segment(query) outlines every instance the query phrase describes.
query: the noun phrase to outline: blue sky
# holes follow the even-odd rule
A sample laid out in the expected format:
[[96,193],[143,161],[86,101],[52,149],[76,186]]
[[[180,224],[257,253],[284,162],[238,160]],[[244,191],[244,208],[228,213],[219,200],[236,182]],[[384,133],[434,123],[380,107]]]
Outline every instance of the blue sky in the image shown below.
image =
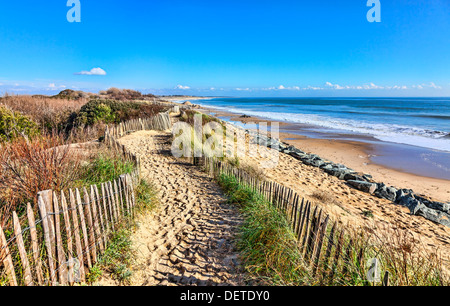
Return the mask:
[[129,0],[125,1],[81,0],[81,23],[68,23],[66,16],[69,9],[66,0],[29,1],[0,1],[0,92],[33,93],[53,93],[66,88],[79,89],[96,92],[110,87],[131,88],[158,94],[181,94],[247,96],[450,96],[450,0],[415,1],[411,0],[381,0],[381,23],[368,23],[366,16],[369,9],[366,0],[264,1],[243,0],[211,1],[174,0],[158,1]]

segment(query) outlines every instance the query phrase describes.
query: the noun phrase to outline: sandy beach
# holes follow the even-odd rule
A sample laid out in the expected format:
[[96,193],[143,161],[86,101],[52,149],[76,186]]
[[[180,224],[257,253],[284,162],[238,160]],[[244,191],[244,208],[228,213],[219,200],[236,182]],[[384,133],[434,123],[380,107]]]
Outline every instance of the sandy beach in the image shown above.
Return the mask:
[[[161,207],[153,213],[141,216],[138,221],[139,226],[133,237],[133,244],[136,249],[137,258],[133,268],[134,273],[131,283],[137,285],[206,285],[229,283],[242,285],[241,272],[236,268],[239,256],[235,248],[236,226],[241,220],[235,207],[230,206],[218,186],[199,168],[192,166],[184,160],[178,160],[170,155],[171,131],[141,131],[122,137],[120,142],[143,158],[142,173],[149,181],[156,182],[160,189]],[[317,205],[344,227],[373,234],[381,243],[396,244],[414,240],[414,252],[425,255],[436,252],[442,257],[445,269],[449,269],[450,247],[450,228],[437,224],[418,216],[411,216],[408,208],[354,189],[341,180],[315,167],[309,166],[287,154],[280,154],[277,166],[270,169],[263,169],[259,166],[265,159],[264,155],[274,153],[273,149],[259,146],[256,156],[247,155],[240,158],[240,166],[253,168],[265,179],[276,182],[292,189],[306,199]],[[329,143],[299,138],[298,144],[306,143],[311,150],[338,158],[344,150],[351,152],[350,157],[364,152],[365,148],[357,143]],[[106,274],[98,284],[103,285],[118,285]],[[380,175],[392,175],[392,179],[399,179],[399,175],[386,170],[388,174],[376,173]],[[394,240],[400,237],[409,237],[404,242]],[[410,177],[404,176],[405,184],[409,182]],[[288,138],[293,135],[285,134],[282,138]],[[348,157],[341,160],[346,163]],[[253,143],[247,146],[258,146]]]
[[[375,145],[360,141],[352,141],[340,139],[325,139],[313,138],[301,135],[302,131],[300,127],[284,122],[278,122],[280,126],[280,139],[308,153],[313,153],[318,155],[333,162],[343,164],[359,172],[367,173],[373,176],[375,181],[382,182],[389,186],[394,186],[401,188],[413,189],[417,193],[438,201],[446,202],[450,202],[450,181],[425,176],[421,176],[391,168],[376,163],[371,158],[376,151]],[[235,114],[227,112],[203,108],[202,111],[206,113],[213,113],[216,117],[225,118],[230,121],[240,123],[249,128],[254,128],[253,124],[261,122],[275,122],[270,120],[254,117],[244,118],[239,114]],[[297,133],[282,132],[285,130],[291,130],[295,128]]]

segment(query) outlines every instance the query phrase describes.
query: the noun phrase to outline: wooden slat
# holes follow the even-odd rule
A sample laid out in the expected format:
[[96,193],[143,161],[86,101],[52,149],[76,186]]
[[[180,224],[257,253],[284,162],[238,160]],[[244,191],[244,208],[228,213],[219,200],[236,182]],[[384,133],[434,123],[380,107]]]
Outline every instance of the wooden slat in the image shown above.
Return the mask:
[[115,225],[115,216],[113,211],[112,202],[111,196],[108,183],[105,183],[103,189],[104,187],[105,192],[104,194],[107,204],[107,206],[109,214],[109,218],[111,229],[113,229],[114,231]]
[[99,218],[98,205],[98,201],[96,197],[94,187],[90,185],[90,194],[91,206],[93,217],[94,225],[94,229],[96,237],[97,237],[95,242],[99,245],[100,253],[104,251],[101,234],[100,227]]
[[74,281],[73,277],[74,275],[74,270],[73,263],[72,259],[74,254],[73,249],[73,244],[72,231],[69,213],[67,202],[65,195],[63,191],[61,191],[61,205],[63,213],[65,228],[66,235],[66,239],[68,254],[68,271],[67,280],[70,285],[73,285]]
[[135,198],[134,189],[133,183],[131,179],[131,176],[129,176],[129,191],[131,198],[132,205],[133,209],[133,216],[135,216],[134,210],[136,206],[136,202]]
[[311,215],[309,209],[306,216],[305,225],[305,233],[303,238],[302,245],[303,251],[307,249],[308,244],[307,243],[309,240],[310,235],[311,237],[311,228],[312,222],[314,219],[316,215],[317,210],[317,206],[312,214]]
[[94,265],[97,261],[97,252],[95,235],[95,231],[92,213],[91,208],[92,204],[87,190],[85,186],[83,189],[84,202],[85,202],[84,208],[88,223],[89,241],[90,250],[92,258],[92,264]]
[[107,247],[107,233],[108,229],[107,224],[107,220],[105,216],[105,212],[102,207],[102,203],[105,201],[101,199],[99,193],[98,188],[95,184],[94,188],[97,201],[97,206],[99,214],[99,218],[102,231],[103,242],[104,248],[105,250]]
[[104,212],[105,221],[105,226],[108,232],[109,232],[110,228],[114,227],[110,225],[111,221],[110,217],[109,210],[108,211],[109,206],[107,203],[108,200],[107,199],[108,195],[106,190],[104,184],[101,184],[102,196],[102,200]]
[[0,224],[0,259],[3,263],[5,267],[8,277],[8,279],[10,286],[18,286],[17,281],[14,269],[14,267],[10,251],[7,242],[5,235],[1,226]]
[[382,286],[389,286],[389,273],[390,272],[386,271],[384,277],[383,276]]
[[27,212],[28,222],[30,227],[31,247],[32,245],[33,255],[33,259],[35,267],[35,272],[39,286],[42,286],[44,283],[44,281],[42,269],[42,262],[40,258],[40,251],[37,236],[36,223],[33,210],[30,203],[28,203],[27,206]]
[[92,267],[92,263],[90,255],[89,244],[89,238],[87,230],[84,211],[80,193],[78,189],[78,187],[75,192],[76,192],[76,196],[77,206],[79,214],[82,232],[83,234],[83,238],[84,244],[83,253],[87,261],[88,267],[90,270]]
[[330,268],[330,264],[329,261],[331,257],[331,255],[332,249],[334,245],[334,237],[337,224],[336,221],[333,225],[328,238],[328,242],[326,251],[324,257],[324,265],[326,266],[326,270]]
[[125,197],[125,201],[128,213],[131,218],[132,214],[130,204],[129,202],[127,189],[126,176],[124,175],[123,174],[120,178],[121,180],[123,192]]
[[124,216],[129,216],[130,214],[125,202],[123,195],[121,180],[122,179],[120,176],[119,179],[117,181],[118,190],[120,201],[121,206],[123,213]]
[[61,219],[59,205],[57,196],[55,192],[53,192],[53,206],[55,215],[54,217],[55,225],[56,247],[58,262],[57,268],[59,277],[59,283],[62,285],[67,285],[67,268],[62,238],[61,234],[60,219]]
[[125,215],[125,211],[122,205],[122,200],[119,196],[119,191],[117,183],[116,179],[115,181],[114,179],[113,188],[115,196],[116,204],[119,217],[120,218],[124,216]]
[[108,182],[107,185],[108,190],[109,194],[110,203],[112,208],[113,216],[114,214],[114,219],[117,224],[118,220],[118,215],[116,203],[114,193],[111,182]]
[[72,190],[69,190],[69,198],[71,206],[72,215],[72,219],[74,231],[75,240],[75,244],[77,252],[77,259],[80,264],[80,268],[79,273],[80,271],[80,277],[82,281],[85,281],[85,275],[84,260],[83,251],[80,234],[80,226],[78,221],[77,210],[77,206],[75,196]]
[[300,208],[298,212],[297,224],[296,227],[295,232],[297,236],[297,240],[299,241],[301,237],[300,238],[302,228],[301,227],[301,223],[302,217],[304,213],[305,208],[306,208],[304,204],[305,203],[303,198],[302,197]]
[[52,285],[56,285],[57,282],[55,273],[55,269],[52,244],[49,217],[50,217],[47,212],[47,208],[45,203],[43,197],[42,193],[38,193],[38,204],[41,216],[43,227],[44,233],[44,237],[49,265],[50,280]]
[[310,259],[313,253],[317,238],[321,220],[322,210],[320,210],[318,215],[317,217],[316,212],[318,208],[316,207],[312,219],[310,234],[306,248],[306,255],[307,259]]
[[317,242],[316,250],[313,256],[314,267],[313,272],[313,277],[315,276],[319,265],[321,252],[323,246],[324,236],[326,232],[329,220],[329,216],[327,215],[324,222],[320,225],[319,234]]
[[55,263],[57,255],[56,244],[55,222],[54,214],[53,203],[52,197],[53,193],[51,190],[47,190],[37,193],[42,195],[42,198],[46,207],[46,209],[48,216],[48,223],[50,232],[49,232],[52,251],[53,260]]
[[329,284],[333,284],[332,283],[334,279],[335,272],[337,271],[339,263],[339,259],[341,255],[342,246],[343,242],[344,235],[344,231],[341,231],[340,235],[338,239],[337,245],[335,251],[334,261],[333,263],[331,272],[329,278]]
[[14,231],[16,243],[18,248],[21,261],[24,282],[26,286],[32,286],[34,285],[31,272],[30,265],[28,258],[26,249],[25,248],[22,233],[22,229],[20,225],[19,219],[16,212],[14,210],[13,215]]

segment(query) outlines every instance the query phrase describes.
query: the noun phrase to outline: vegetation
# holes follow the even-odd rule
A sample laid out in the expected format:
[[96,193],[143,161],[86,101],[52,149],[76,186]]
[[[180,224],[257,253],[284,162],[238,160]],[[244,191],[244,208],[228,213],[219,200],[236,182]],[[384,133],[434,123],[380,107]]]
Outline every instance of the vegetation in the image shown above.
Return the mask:
[[[302,249],[298,247],[297,239],[284,213],[279,210],[259,193],[246,185],[241,183],[232,175],[221,174],[218,178],[219,184],[227,194],[230,202],[238,205],[245,219],[240,231],[238,246],[241,252],[245,268],[251,277],[251,281],[271,285],[321,285],[358,286],[375,285],[367,279],[368,268],[363,259],[378,258],[383,271],[389,271],[391,285],[404,286],[444,286],[449,285],[448,273],[444,270],[442,261],[438,254],[425,252],[418,241],[410,233],[403,231],[398,227],[372,229],[360,228],[352,231],[347,230],[343,236],[344,245],[348,245],[351,240],[353,248],[343,250],[337,265],[330,266],[328,262],[319,261],[316,265],[311,265],[304,255]],[[333,270],[334,277],[328,278]],[[334,250],[332,256],[336,256]]]
[[222,122],[218,119],[214,117],[196,111],[190,110],[186,110],[183,114],[180,119],[180,121],[185,122],[192,126],[194,126],[195,120],[194,122],[195,115],[201,115],[202,123],[203,126],[211,122],[216,122],[222,124]]
[[77,115],[74,124],[77,126],[91,126],[101,122],[106,124],[117,123],[132,119],[150,117],[159,113],[163,110],[162,106],[148,104],[140,102],[124,102],[113,100],[100,100],[96,99],[90,101],[82,107],[80,111]]
[[[136,226],[135,222],[127,220],[118,225],[119,227],[110,237],[108,246],[104,253],[100,256],[99,260],[94,267],[92,267],[88,276],[88,282],[92,284],[99,280],[103,276],[105,272],[113,278],[122,284],[129,284],[130,277],[132,276],[131,266],[133,263],[136,255],[132,247],[131,235]],[[155,208],[158,202],[156,194],[156,189],[145,180],[141,180],[135,191],[137,210],[142,214],[150,212],[151,210]]]
[[16,112],[28,117],[38,126],[41,131],[49,133],[57,132],[60,133],[62,132],[67,133],[73,126],[73,121],[77,113],[87,101],[87,99],[80,99],[76,100],[63,98],[56,98],[40,96],[8,96],[8,95],[0,99],[0,106],[3,105]]
[[118,280],[120,283],[127,284],[132,274],[130,268],[135,255],[132,248],[131,235],[131,229],[123,226],[120,229],[113,233],[109,240],[109,244],[104,253],[100,257],[98,261],[94,267],[92,267],[88,275],[88,283],[94,283],[100,279],[106,271],[113,279]]
[[36,123],[31,120],[32,119],[20,113],[10,110],[5,107],[0,107],[0,142],[12,141],[21,136],[24,137],[31,137],[39,134],[40,132]]

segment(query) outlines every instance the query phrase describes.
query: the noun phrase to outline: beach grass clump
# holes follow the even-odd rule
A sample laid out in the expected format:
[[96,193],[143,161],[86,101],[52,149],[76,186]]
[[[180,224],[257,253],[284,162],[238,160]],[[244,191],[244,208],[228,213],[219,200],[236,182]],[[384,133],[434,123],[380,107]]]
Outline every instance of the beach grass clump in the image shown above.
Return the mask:
[[87,186],[110,181],[117,179],[120,175],[130,173],[134,170],[135,165],[131,162],[126,160],[119,154],[110,150],[102,149],[96,154],[92,154],[90,159],[85,162],[80,171],[80,177],[78,181],[78,185],[83,186]]
[[140,213],[144,214],[148,212],[153,210],[159,203],[157,193],[157,188],[151,183],[145,179],[141,179],[139,183],[135,188],[136,202],[137,208]]
[[239,183],[236,177],[223,174],[218,179],[219,183],[228,196],[230,202],[239,206],[245,220],[240,230],[238,244],[244,263],[245,269],[253,279],[260,283],[272,285],[300,285],[305,284],[307,270],[305,269],[302,257],[296,243],[295,237],[286,219],[278,210],[259,194],[254,191],[250,188]]
[[132,275],[131,268],[135,254],[132,245],[131,237],[132,231],[128,226],[123,226],[113,233],[109,239],[109,243],[104,253],[100,256],[98,261],[90,270],[88,274],[87,282],[91,284],[99,280],[104,274],[106,272],[114,279],[118,281],[122,284],[128,284],[129,280]]

